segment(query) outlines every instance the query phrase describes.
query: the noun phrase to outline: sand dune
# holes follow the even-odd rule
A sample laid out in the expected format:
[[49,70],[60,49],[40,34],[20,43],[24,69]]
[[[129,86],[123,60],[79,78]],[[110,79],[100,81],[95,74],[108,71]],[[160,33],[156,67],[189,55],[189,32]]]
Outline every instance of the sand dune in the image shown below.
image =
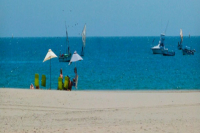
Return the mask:
[[162,133],[178,132],[185,133],[199,133],[200,129],[200,91],[74,91],[70,92],[64,91],[42,90],[5,89],[0,89],[0,132],[56,132],[75,132],[79,133],[81,132],[85,133],[96,132],[128,132],[145,133],[143,132]]

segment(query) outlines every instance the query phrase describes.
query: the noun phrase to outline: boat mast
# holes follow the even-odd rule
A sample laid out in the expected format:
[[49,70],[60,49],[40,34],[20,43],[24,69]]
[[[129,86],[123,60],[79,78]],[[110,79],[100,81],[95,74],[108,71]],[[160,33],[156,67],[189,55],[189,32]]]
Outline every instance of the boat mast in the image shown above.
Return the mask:
[[66,21],[65,22],[66,34],[66,39],[67,51],[68,55],[70,52],[69,43],[67,30]]
[[166,26],[164,34],[166,34],[167,29],[168,27],[169,21],[168,21]]

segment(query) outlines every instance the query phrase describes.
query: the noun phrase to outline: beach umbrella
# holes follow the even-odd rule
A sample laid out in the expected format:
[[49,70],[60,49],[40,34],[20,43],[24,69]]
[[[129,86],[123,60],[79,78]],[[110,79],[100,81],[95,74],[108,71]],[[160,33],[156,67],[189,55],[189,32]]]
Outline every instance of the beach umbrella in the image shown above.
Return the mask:
[[50,90],[51,88],[51,60],[52,58],[56,58],[57,57],[54,52],[50,49],[49,48],[48,52],[43,61],[44,62],[48,60],[50,60]]
[[69,65],[73,62],[80,61],[84,59],[78,54],[77,54],[76,50],[73,54],[69,63]]

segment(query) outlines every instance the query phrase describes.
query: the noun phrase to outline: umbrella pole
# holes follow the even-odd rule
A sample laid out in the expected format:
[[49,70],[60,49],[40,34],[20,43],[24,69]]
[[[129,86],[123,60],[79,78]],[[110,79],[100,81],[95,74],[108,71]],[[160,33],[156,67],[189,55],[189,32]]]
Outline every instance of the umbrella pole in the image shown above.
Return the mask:
[[51,89],[51,58],[50,60],[50,91]]

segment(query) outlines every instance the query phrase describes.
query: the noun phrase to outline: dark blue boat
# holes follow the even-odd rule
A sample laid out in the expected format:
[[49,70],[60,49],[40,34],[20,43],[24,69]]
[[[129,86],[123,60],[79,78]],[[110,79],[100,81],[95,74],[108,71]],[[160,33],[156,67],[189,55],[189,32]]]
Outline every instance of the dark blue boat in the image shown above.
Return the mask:
[[175,56],[175,52],[171,52],[168,51],[164,52],[163,51],[163,56]]

